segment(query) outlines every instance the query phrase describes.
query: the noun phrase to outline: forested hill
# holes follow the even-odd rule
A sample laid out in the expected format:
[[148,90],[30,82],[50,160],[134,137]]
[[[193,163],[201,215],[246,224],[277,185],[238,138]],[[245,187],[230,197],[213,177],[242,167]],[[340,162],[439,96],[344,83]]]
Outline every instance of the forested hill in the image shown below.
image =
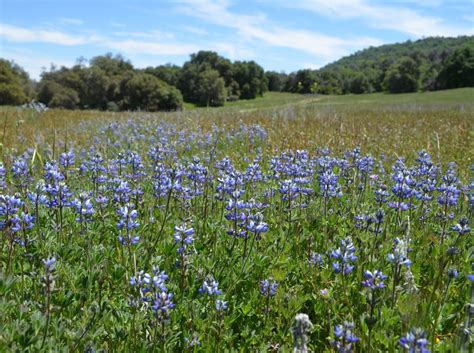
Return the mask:
[[339,94],[352,93],[366,93],[382,91],[387,91],[395,93],[474,86],[474,36],[462,36],[454,38],[433,37],[417,40],[368,48],[342,58],[318,70],[301,70],[288,76],[286,83],[280,90],[305,93]]
[[371,65],[379,66],[385,61],[393,62],[403,56],[409,56],[414,58],[420,56],[432,63],[439,63],[450,55],[453,51],[466,45],[474,47],[474,36],[462,36],[454,38],[431,37],[414,41],[408,41],[401,43],[390,44],[367,48],[348,56],[346,56],[320,69],[325,70],[351,68],[362,70]]

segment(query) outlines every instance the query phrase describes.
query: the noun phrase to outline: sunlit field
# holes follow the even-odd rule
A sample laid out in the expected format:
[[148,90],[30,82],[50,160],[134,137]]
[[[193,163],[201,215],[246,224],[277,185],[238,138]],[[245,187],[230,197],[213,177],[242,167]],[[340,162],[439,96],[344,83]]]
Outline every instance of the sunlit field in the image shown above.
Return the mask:
[[314,352],[423,352],[422,347],[435,352],[472,351],[469,330],[474,319],[468,305],[474,292],[472,221],[474,203],[473,164],[474,90],[468,89],[417,95],[359,95],[338,97],[271,94],[264,98],[214,109],[188,107],[181,112],[165,113],[76,111],[3,108],[0,112],[1,149],[3,162],[0,166],[0,225],[2,232],[0,259],[0,351],[37,352],[41,351],[212,352],[304,352],[305,347]]

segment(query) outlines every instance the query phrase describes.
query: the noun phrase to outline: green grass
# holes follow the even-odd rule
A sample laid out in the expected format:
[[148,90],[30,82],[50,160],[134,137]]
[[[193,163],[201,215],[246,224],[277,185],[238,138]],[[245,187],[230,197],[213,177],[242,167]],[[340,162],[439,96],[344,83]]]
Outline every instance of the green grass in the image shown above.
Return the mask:
[[460,89],[456,89],[440,91],[397,94],[377,93],[356,95],[326,96],[320,96],[317,105],[328,105],[351,104],[363,105],[372,104],[381,105],[404,104],[474,104],[474,88],[462,88]]
[[[252,100],[242,100],[226,103],[226,105],[216,109],[228,109],[246,111],[277,108],[289,105],[325,106],[357,106],[360,108],[400,105],[456,105],[461,104],[463,105],[474,106],[474,88],[463,88],[457,89],[429,92],[424,92],[397,94],[378,93],[354,95],[305,95],[282,92],[268,92],[262,97]],[[209,109],[205,107],[199,107],[191,103],[185,103],[184,110],[201,109]]]
[[[216,108],[219,109],[234,109],[248,111],[285,106],[286,105],[314,101],[315,97],[311,96],[284,92],[267,92],[261,97],[251,100],[240,100],[226,103],[224,107]],[[185,103],[183,107],[187,110],[198,109],[217,109],[215,108],[200,107],[190,103]]]

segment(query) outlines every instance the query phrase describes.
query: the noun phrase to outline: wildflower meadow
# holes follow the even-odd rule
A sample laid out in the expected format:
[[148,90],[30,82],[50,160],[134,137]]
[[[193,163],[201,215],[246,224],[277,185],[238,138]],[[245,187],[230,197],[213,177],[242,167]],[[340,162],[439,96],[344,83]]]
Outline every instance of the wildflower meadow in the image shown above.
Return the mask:
[[96,113],[18,110],[3,113],[2,162],[0,166],[0,351],[26,352],[432,352],[469,352],[473,350],[474,300],[474,264],[472,233],[474,198],[472,171],[472,112],[405,108],[369,111],[344,111],[286,108],[253,112],[221,111],[182,112],[156,115]]

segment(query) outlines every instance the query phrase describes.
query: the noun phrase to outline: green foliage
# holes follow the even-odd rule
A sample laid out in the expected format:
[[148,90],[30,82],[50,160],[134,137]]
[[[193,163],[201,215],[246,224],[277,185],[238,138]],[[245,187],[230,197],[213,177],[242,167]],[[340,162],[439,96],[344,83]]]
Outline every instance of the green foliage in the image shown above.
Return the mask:
[[105,110],[107,106],[107,96],[109,88],[109,80],[105,71],[96,66],[93,66],[89,68],[85,68],[80,71],[80,76],[82,84],[79,93],[80,101],[83,108],[89,108]]
[[126,109],[135,110],[157,111],[162,110],[177,110],[182,108],[182,97],[179,91],[175,88],[168,85],[154,76],[146,73],[134,73],[133,75],[125,79],[121,86],[122,87],[121,92],[123,98],[122,107]]
[[155,76],[170,85],[177,87],[178,85],[181,68],[180,66],[169,64],[162,65],[155,67],[149,67],[144,70],[145,73],[151,74]]
[[359,72],[350,82],[349,92],[357,94],[368,93],[372,93],[373,89],[372,85],[368,77],[360,73]]
[[208,69],[199,73],[197,78],[196,89],[197,103],[207,106],[222,106],[226,102],[226,93],[227,95],[224,79],[220,76],[218,70]]
[[385,90],[391,93],[401,93],[416,92],[418,89],[418,81],[420,74],[419,68],[416,63],[412,58],[408,57],[403,57],[389,68],[383,83],[383,86]]
[[[180,74],[178,86],[183,94],[185,101],[195,103],[201,105],[211,105],[216,106],[223,105],[226,100],[248,99],[252,99],[262,95],[268,88],[268,82],[263,68],[253,61],[245,62],[237,62],[233,63],[214,52],[206,51],[201,51],[195,54],[192,54],[190,60],[184,64]],[[225,92],[221,91],[223,86]]]
[[66,87],[60,87],[54,94],[52,98],[49,103],[50,108],[55,108],[76,109],[80,101],[78,93],[74,90],[70,88]]
[[90,67],[96,67],[104,71],[107,76],[110,77],[116,76],[120,76],[124,74],[129,71],[134,70],[133,65],[119,54],[115,55],[114,57],[112,53],[108,53],[102,56],[96,56],[90,60]]
[[272,92],[278,92],[283,91],[285,87],[285,83],[286,83],[288,79],[288,75],[284,73],[280,73],[275,71],[268,71],[264,73],[266,77],[268,82],[268,90]]
[[[466,87],[474,85],[468,78],[473,78],[471,59],[474,46],[474,36],[461,36],[456,38],[448,38],[434,37],[400,43],[368,48],[345,57],[318,70],[303,70],[290,74],[284,88],[288,92],[316,93],[327,94],[365,93],[384,91],[389,81],[393,83],[394,89],[401,89],[405,92],[410,92],[416,89],[430,90],[459,87]],[[413,75],[406,78],[397,65],[402,57],[410,57],[414,62],[419,72],[416,76],[416,84]],[[451,61],[451,70],[442,75],[438,76],[448,62]],[[447,87],[448,77],[453,77],[454,82]],[[313,91],[308,87],[315,83]],[[458,74],[459,79],[454,79]],[[388,74],[392,77],[387,79]],[[471,48],[465,50],[460,48]],[[407,78],[408,82],[403,83]]]
[[447,59],[440,72],[437,81],[438,81],[437,86],[440,89],[446,89],[466,87],[474,87],[474,46],[470,47],[467,46],[461,49],[458,49]]
[[245,99],[253,99],[258,96],[262,96],[264,92],[268,90],[268,81],[265,75],[263,68],[253,61],[243,62],[237,61],[239,62],[234,63],[233,74],[234,79],[238,83],[240,91],[240,98]]
[[56,82],[51,80],[42,80],[39,85],[38,88],[38,100],[43,103],[49,105],[55,94],[61,92],[64,88],[63,86]]
[[303,94],[314,93],[317,79],[317,75],[315,71],[308,69],[300,70],[296,72],[294,79],[295,83],[292,88],[294,93],[301,93]]
[[24,91],[22,86],[21,77],[10,62],[4,59],[0,59],[0,105],[15,105],[22,104],[26,102],[28,98]]

